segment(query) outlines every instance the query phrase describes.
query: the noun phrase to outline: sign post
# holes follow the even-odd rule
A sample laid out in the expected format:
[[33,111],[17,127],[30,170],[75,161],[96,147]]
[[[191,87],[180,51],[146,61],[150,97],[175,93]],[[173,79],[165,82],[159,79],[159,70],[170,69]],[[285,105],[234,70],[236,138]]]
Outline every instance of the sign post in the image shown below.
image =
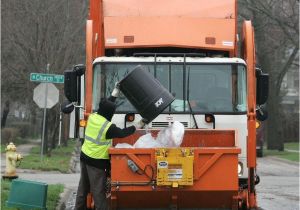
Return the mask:
[[59,90],[51,83],[63,83],[64,81],[64,75],[62,75],[48,74],[50,65],[48,63],[47,66],[45,74],[35,73],[31,73],[30,78],[31,81],[36,82],[41,82],[34,90],[33,99],[35,102],[39,107],[44,109],[43,112],[43,126],[42,130],[41,149],[41,161],[42,161],[44,150],[46,124],[47,108],[52,108],[59,100]]
[[[46,113],[47,109],[47,104],[48,88],[48,83],[46,83],[45,94],[44,107],[43,122],[43,129],[42,133],[41,146],[41,162],[42,162],[44,150],[44,146],[45,134],[46,116],[47,112]],[[51,65],[47,64],[47,68],[46,71],[48,74],[49,70],[49,66]]]

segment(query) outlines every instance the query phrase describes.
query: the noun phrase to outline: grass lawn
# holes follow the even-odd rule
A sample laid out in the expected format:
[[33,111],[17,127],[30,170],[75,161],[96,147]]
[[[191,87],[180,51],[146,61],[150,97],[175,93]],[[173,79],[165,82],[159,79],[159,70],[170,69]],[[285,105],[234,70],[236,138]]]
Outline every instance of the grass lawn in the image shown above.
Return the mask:
[[[47,201],[46,205],[48,210],[54,210],[58,204],[59,198],[60,193],[62,193],[64,188],[63,185],[59,184],[60,185],[48,185],[47,197]],[[12,208],[6,207],[6,205],[5,203],[8,199],[10,189],[11,185],[11,182],[6,180],[1,180],[1,209],[4,210],[15,210],[18,208]],[[30,190],[29,188],[28,190]]]
[[69,142],[67,147],[60,147],[52,150],[51,155],[50,157],[46,155],[44,155],[42,161],[41,160],[40,151],[40,147],[33,147],[29,155],[25,156],[20,165],[19,168],[28,169],[38,170],[49,171],[59,171],[63,173],[64,173],[68,172],[70,160],[75,147],[76,141],[72,140],[67,141]]
[[[299,152],[282,151],[274,150],[269,150],[265,149],[264,151],[264,155],[267,156],[276,156],[276,157],[292,161],[297,162],[299,162]],[[285,143],[284,146],[285,149],[294,150],[300,151],[299,150],[299,142],[295,142],[291,143]]]
[[1,153],[4,153],[6,148],[6,145],[2,145],[1,143]]
[[299,151],[299,142],[293,142],[289,143],[285,143],[284,146],[285,149],[294,150],[295,150]]

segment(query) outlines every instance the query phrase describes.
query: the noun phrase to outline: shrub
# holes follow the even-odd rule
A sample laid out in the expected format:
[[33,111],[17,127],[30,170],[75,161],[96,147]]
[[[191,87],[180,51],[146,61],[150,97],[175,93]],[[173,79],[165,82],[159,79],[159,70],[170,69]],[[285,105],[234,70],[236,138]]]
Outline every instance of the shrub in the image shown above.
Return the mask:
[[6,128],[1,129],[1,134],[2,144],[8,144],[10,142],[14,142],[14,143],[16,142],[18,137],[20,137],[19,129],[15,128],[8,127]]
[[19,129],[20,135],[21,138],[32,137],[32,133],[33,127],[29,122],[15,122],[11,124],[11,128],[12,127]]

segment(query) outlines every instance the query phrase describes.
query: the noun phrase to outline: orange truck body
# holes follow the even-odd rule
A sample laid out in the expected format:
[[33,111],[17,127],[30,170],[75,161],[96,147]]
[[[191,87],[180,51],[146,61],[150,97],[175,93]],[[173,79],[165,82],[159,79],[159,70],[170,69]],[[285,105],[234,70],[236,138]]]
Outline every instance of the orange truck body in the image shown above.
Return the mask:
[[[237,5],[236,0],[213,0],[209,1],[203,0],[167,0],[156,2],[149,0],[90,0],[90,12],[87,22],[86,45],[87,52],[86,61],[85,118],[92,112],[92,102],[93,60],[98,57],[105,56],[108,50],[113,49],[168,48],[167,47],[185,48],[227,53],[228,57],[238,57],[238,41],[240,41],[242,46],[240,54],[247,64],[247,116],[248,120],[247,159],[247,167],[249,172],[247,187],[243,189],[240,188],[237,170],[238,162],[238,154],[242,151],[238,146],[238,140],[236,136],[237,130],[211,130],[189,129],[185,130],[184,140],[181,148],[191,148],[194,154],[193,171],[193,186],[157,186],[149,183],[149,169],[145,169],[146,165],[151,165],[154,170],[152,176],[156,177],[157,173],[156,154],[157,150],[153,148],[149,149],[120,149],[110,148],[111,162],[111,196],[109,200],[112,209],[133,208],[137,209],[150,208],[212,208],[245,209],[256,208],[255,176],[256,160],[255,111],[256,105],[255,90],[255,56],[253,28],[250,21],[246,21],[243,26],[243,37],[238,40],[237,31]],[[144,175],[133,174],[127,165],[128,158],[133,161],[141,168],[146,170]],[[114,144],[127,142],[132,144],[138,139],[139,133],[124,139],[114,139]],[[157,131],[153,130],[151,134],[155,135]]]

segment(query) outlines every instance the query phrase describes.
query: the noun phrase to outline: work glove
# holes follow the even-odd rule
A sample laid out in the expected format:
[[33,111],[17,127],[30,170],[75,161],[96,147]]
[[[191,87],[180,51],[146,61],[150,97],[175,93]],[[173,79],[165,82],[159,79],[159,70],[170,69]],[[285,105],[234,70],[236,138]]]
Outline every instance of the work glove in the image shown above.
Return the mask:
[[118,96],[119,98],[120,91],[119,87],[119,83],[117,82],[116,81],[115,86],[111,94],[112,96],[117,98]]
[[145,124],[146,124],[144,119],[142,119],[134,125],[136,129],[140,129],[144,128]]

